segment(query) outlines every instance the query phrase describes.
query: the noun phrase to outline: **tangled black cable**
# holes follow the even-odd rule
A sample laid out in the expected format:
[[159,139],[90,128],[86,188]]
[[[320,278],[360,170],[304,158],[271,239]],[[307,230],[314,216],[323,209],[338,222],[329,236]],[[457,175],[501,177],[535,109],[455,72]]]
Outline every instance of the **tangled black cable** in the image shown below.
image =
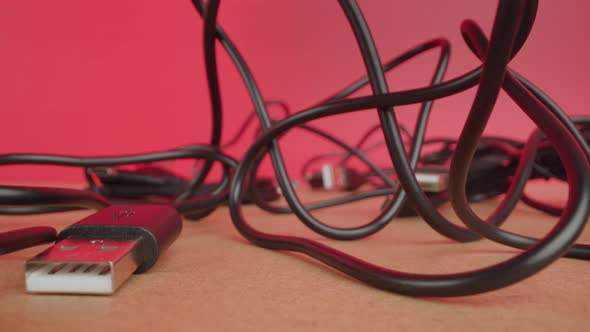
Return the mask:
[[[226,34],[216,23],[219,1],[209,1],[205,12],[202,2],[195,1],[196,6],[205,17],[205,55],[209,74],[216,76],[214,37],[218,38],[236,65],[244,80],[265,130],[242,159],[233,179],[230,195],[230,210],[235,227],[250,241],[267,248],[297,251],[315,258],[351,276],[377,287],[402,294],[428,296],[455,296],[473,294],[504,287],[534,274],[564,254],[573,257],[588,258],[588,247],[583,245],[572,246],[585,225],[589,212],[588,148],[572,121],[541,91],[521,76],[506,67],[511,58],[516,55],[526,40],[533,24],[538,2],[500,0],[489,43],[475,22],[467,21],[460,27],[466,42],[483,63],[482,67],[443,83],[434,82],[430,87],[392,93],[388,91],[383,75],[383,68],[368,28],[357,4],[352,0],[341,0],[340,3],[354,32],[364,59],[374,96],[342,100],[332,100],[296,114],[272,126],[268,118],[261,94],[249,69]],[[358,228],[346,229],[330,227],[313,217],[297,197],[291,184],[288,180],[280,150],[276,140],[288,130],[312,120],[327,116],[377,108],[388,149],[401,185],[380,215],[371,222]],[[251,227],[243,217],[240,204],[245,182],[260,156],[269,152],[283,194],[291,210],[309,227],[319,233],[341,239],[353,239],[375,232],[381,228],[396,214],[407,195],[425,221],[441,234],[459,241],[473,241],[483,236],[526,251],[502,263],[477,271],[448,275],[414,275],[391,270],[365,262],[314,241],[297,237],[267,234]],[[529,139],[510,190],[494,214],[484,222],[471,211],[465,195],[466,176],[477,144],[493,108],[500,89],[504,89],[536,124],[554,145],[564,165],[570,189],[568,201],[559,222],[544,239],[533,239],[498,229],[514,207],[533,164],[531,160],[541,136],[538,132]],[[454,209],[467,228],[455,226],[438,213],[419,186],[413,174],[419,148],[423,142],[423,132],[416,129],[410,159],[406,155],[395,115],[391,107],[421,102],[428,102],[454,94],[477,85],[478,90],[464,129],[458,141],[450,172],[450,198]],[[211,90],[218,91],[217,78],[209,80]]]
[[[153,200],[141,199],[145,204],[173,204],[182,214],[203,216],[229,200],[229,208],[234,225],[247,239],[262,247],[301,252],[353,277],[376,287],[401,294],[420,296],[457,296],[475,294],[507,286],[534,274],[562,256],[590,259],[590,246],[573,244],[583,229],[590,212],[589,148],[576,126],[588,119],[571,119],[541,90],[507,66],[523,46],[533,26],[538,4],[537,0],[500,0],[489,41],[475,22],[465,20],[460,29],[469,47],[482,62],[482,66],[450,80],[442,81],[449,62],[449,43],[444,39],[435,39],[422,44],[387,62],[382,62],[362,12],[355,0],[339,0],[354,34],[366,67],[367,75],[310,108],[294,114],[281,102],[270,101],[283,107],[286,117],[278,122],[270,117],[265,100],[244,58],[217,21],[220,0],[209,0],[206,6],[201,0],[192,0],[196,10],[204,19],[203,46],[213,118],[213,129],[209,145],[193,145],[164,152],[122,157],[81,158],[61,156],[16,154],[0,156],[0,165],[21,164],[47,164],[85,168],[90,190],[17,187],[0,187],[0,214],[19,214],[55,212],[78,208],[98,208],[121,202],[110,199],[95,181],[95,168],[178,159],[194,159],[204,161],[191,181],[182,186],[182,191],[170,199]],[[319,234],[339,240],[359,239],[379,231],[398,215],[408,200],[434,230],[451,239],[464,242],[486,238],[525,251],[508,260],[480,270],[446,275],[420,275],[396,271],[369,263],[312,240],[297,237],[268,234],[253,228],[241,214],[245,192],[254,185],[262,157],[270,156],[281,192],[289,206],[280,208],[271,205],[254,189],[251,199],[262,208],[275,213],[293,213],[308,227]],[[345,150],[344,162],[352,156],[361,159],[385,185],[367,193],[355,193],[341,199],[304,204],[300,201],[288,176],[278,141],[286,132],[296,127],[329,140]],[[518,159],[505,196],[493,214],[484,221],[471,210],[466,194],[467,174],[500,90],[504,90],[538,127],[525,144],[508,142],[519,149]],[[420,187],[414,174],[424,145],[426,127],[434,100],[456,94],[476,86],[477,92],[464,127],[454,147],[449,176],[449,197],[454,210],[466,227],[456,226],[440,214]],[[222,145],[222,105],[216,56],[216,39],[224,47],[243,80],[261,127],[255,140],[239,163],[220,150],[237,142],[239,135]],[[381,129],[397,180],[393,180],[367,157],[362,147],[369,134],[356,146],[351,146],[306,122],[339,114],[363,111],[373,112],[375,108],[381,123],[369,132]],[[552,177],[556,171],[540,167],[535,161],[540,145],[551,144],[561,160],[559,177],[569,183],[568,201],[564,208],[547,205],[524,195],[524,186],[535,170]],[[429,87],[390,93],[383,74],[417,55],[439,47],[441,52]],[[347,228],[330,226],[310,215],[312,210],[377,196],[385,197],[385,203],[378,216],[362,226]],[[558,224],[543,239],[535,239],[499,229],[521,199],[527,203],[549,213],[561,215]],[[27,234],[37,234],[32,238],[16,232],[0,234],[0,251],[7,251],[51,240],[54,229],[39,228]],[[422,103],[416,126],[412,133],[405,131],[411,145],[408,156],[393,106]],[[204,191],[205,182],[216,161],[224,168],[221,182]],[[373,93],[367,97],[349,98],[351,94],[369,84]],[[248,117],[242,129],[246,128],[254,117]]]

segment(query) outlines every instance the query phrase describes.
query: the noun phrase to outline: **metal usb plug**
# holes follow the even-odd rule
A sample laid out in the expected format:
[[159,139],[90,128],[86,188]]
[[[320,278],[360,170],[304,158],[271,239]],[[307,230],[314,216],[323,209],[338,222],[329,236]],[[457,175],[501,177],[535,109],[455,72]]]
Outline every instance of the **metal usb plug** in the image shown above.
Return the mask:
[[156,262],[161,252],[175,240],[181,231],[181,218],[175,209],[169,206],[157,205],[138,206],[113,206],[105,208],[58,233],[56,244],[29,260],[25,264],[25,282],[27,291],[37,293],[104,294],[112,294],[134,273],[144,272]]
[[26,272],[26,288],[28,292],[57,293],[77,293],[100,294],[112,294],[140,265],[134,252],[139,240],[119,240],[115,241],[99,240],[66,239],[51,247],[26,262],[25,266]]

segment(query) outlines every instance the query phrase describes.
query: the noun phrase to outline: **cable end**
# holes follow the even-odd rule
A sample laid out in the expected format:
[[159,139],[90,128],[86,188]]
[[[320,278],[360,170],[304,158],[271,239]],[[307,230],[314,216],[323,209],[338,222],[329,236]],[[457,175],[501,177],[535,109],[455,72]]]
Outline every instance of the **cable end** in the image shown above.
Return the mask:
[[420,168],[415,173],[416,179],[420,186],[425,192],[434,193],[440,193],[446,191],[448,186],[448,171],[443,169],[429,168]]

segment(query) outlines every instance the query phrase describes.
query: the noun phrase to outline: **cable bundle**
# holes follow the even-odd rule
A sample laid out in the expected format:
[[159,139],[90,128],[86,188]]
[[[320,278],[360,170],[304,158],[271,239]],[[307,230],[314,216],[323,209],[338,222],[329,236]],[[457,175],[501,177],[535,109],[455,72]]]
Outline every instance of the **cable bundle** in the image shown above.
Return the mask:
[[[500,0],[489,40],[475,22],[467,20],[461,26],[462,37],[483,65],[457,77],[443,81],[449,59],[449,43],[444,39],[431,40],[385,63],[381,60],[367,24],[355,0],[339,0],[340,5],[348,20],[365,64],[367,76],[312,107],[275,121],[269,115],[266,102],[245,60],[229,37],[217,23],[220,0],[201,1],[193,0],[193,4],[204,20],[204,50],[213,118],[213,130],[209,146],[197,145],[155,154],[109,158],[80,158],[40,155],[0,155],[0,164],[46,164],[85,167],[92,191],[81,191],[12,187],[0,187],[0,202],[5,206],[0,212],[7,213],[51,212],[80,207],[100,208],[111,203],[93,182],[92,168],[172,159],[189,158],[205,160],[196,175],[179,195],[167,200],[144,200],[152,204],[174,204],[182,213],[203,216],[227,201],[234,225],[245,238],[262,247],[303,253],[372,286],[397,293],[416,296],[458,296],[475,294],[504,287],[531,276],[562,256],[590,259],[590,246],[573,244],[583,229],[590,212],[589,148],[575,125],[586,119],[570,119],[543,91],[507,66],[524,44],[533,26],[538,4],[537,0]],[[272,209],[253,191],[253,201],[272,212],[293,213],[310,229],[325,236],[342,240],[359,239],[379,231],[398,215],[407,202],[414,206],[419,214],[434,230],[455,241],[466,242],[486,238],[524,251],[507,261],[476,271],[445,275],[424,275],[399,272],[369,263],[309,239],[268,234],[253,228],[242,215],[244,196],[257,180],[255,176],[263,156],[269,154],[281,192],[289,208]],[[314,206],[302,204],[286,172],[284,159],[277,142],[288,130],[298,127],[331,140],[365,162],[385,182],[385,187],[363,194],[356,194],[344,200]],[[514,158],[514,173],[507,185],[505,197],[492,215],[484,221],[471,210],[466,192],[467,176],[481,137],[501,89],[505,91],[538,127],[525,144],[519,146],[519,156]],[[426,127],[434,100],[460,93],[477,86],[477,92],[462,132],[456,141],[449,173],[448,197],[456,214],[466,227],[456,226],[440,214],[419,185],[415,173],[424,143]],[[564,209],[544,206],[530,198],[524,201],[561,216],[559,222],[545,238],[535,239],[499,229],[523,196],[524,186],[537,167],[535,162],[538,149],[547,141],[553,146],[563,165],[563,179],[567,179],[570,191]],[[216,41],[220,42],[234,63],[245,84],[261,126],[260,134],[239,162],[221,152],[222,106],[218,74]],[[376,112],[379,116],[381,131],[398,180],[394,181],[381,169],[372,164],[362,151],[344,144],[306,123],[313,120],[350,112]],[[386,204],[377,217],[365,225],[352,228],[341,228],[327,225],[310,214],[310,210],[374,196],[386,196]],[[430,85],[422,88],[395,92],[389,90],[383,73],[424,52],[436,48],[442,50]],[[394,107],[422,103],[417,124],[411,136],[411,149],[407,156]],[[214,162],[220,162],[225,170],[222,181],[210,190],[199,193]],[[367,83],[371,86],[372,96],[347,98]]]
[[[214,40],[219,40],[235,63],[244,81],[265,131],[254,143],[240,162],[232,181],[230,196],[230,210],[235,227],[253,243],[268,248],[301,252],[353,277],[376,287],[402,294],[425,296],[456,296],[480,293],[506,286],[532,275],[563,255],[588,259],[589,249],[585,244],[572,246],[585,225],[589,211],[588,147],[572,121],[552,101],[530,82],[507,67],[508,63],[518,52],[526,40],[534,22],[538,1],[500,1],[489,42],[475,22],[465,21],[460,29],[469,47],[482,62],[482,66],[456,78],[442,82],[443,70],[436,71],[430,87],[391,93],[384,78],[382,63],[360,9],[354,0],[341,0],[340,4],[348,19],[361,51],[373,92],[372,96],[343,100],[336,98],[293,115],[271,126],[261,94],[249,69],[228,36],[216,23],[219,1],[209,1],[206,12],[201,2],[195,2],[205,21],[205,56],[213,106],[220,107]],[[287,176],[283,159],[275,141],[288,130],[312,120],[338,114],[376,109],[378,113],[386,144],[400,183],[394,187],[394,196],[376,219],[363,226],[349,229],[331,227],[314,218],[298,199]],[[498,242],[525,250],[520,254],[504,262],[481,270],[451,275],[419,275],[400,272],[373,265],[312,240],[296,237],[267,234],[251,227],[242,215],[240,201],[250,172],[257,159],[264,153],[269,153],[283,194],[293,213],[311,229],[321,234],[341,239],[354,239],[374,233],[383,227],[396,215],[406,198],[415,205],[421,217],[434,229],[446,237],[463,242],[477,240],[483,236]],[[465,192],[466,177],[478,140],[481,136],[501,88],[513,99],[540,129],[531,136],[524,149],[513,181],[504,200],[488,220],[482,220],[470,209]],[[455,226],[437,212],[419,186],[412,171],[417,162],[432,101],[463,91],[477,85],[477,93],[465,125],[457,143],[449,174],[449,193],[453,208],[467,228]],[[544,239],[533,239],[498,229],[515,206],[532,169],[535,151],[544,134],[551,141],[563,162],[570,188],[568,201],[559,222]],[[423,102],[409,159],[406,154],[393,107]]]

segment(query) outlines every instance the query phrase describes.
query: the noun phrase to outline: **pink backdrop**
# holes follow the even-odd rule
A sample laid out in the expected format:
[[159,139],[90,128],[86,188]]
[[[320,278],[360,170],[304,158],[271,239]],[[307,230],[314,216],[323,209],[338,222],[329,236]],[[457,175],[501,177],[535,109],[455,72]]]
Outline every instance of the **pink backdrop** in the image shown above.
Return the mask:
[[[2,153],[35,152],[83,155],[108,155],[144,152],[172,148],[185,144],[207,142],[210,131],[209,104],[202,55],[201,20],[192,9],[189,0],[165,1],[4,1],[0,5],[0,106],[2,110],[0,149]],[[296,110],[305,108],[363,74],[363,65],[345,18],[335,1],[302,0],[298,1],[227,0],[222,3],[220,20],[249,62],[266,98],[282,98]],[[590,51],[586,44],[589,24],[586,16],[590,6],[587,1],[542,1],[536,25],[528,42],[512,66],[539,85],[552,96],[571,114],[587,114]],[[442,36],[450,39],[453,46],[449,78],[479,64],[464,45],[459,33],[459,25],[464,18],[474,18],[489,32],[496,1],[453,0],[449,1],[390,1],[360,0],[360,4],[366,15],[383,59],[389,58],[427,39]],[[223,91],[225,138],[232,136],[251,108],[243,86],[226,56],[220,58]],[[473,96],[473,90],[436,103],[428,134],[457,136]],[[521,138],[531,133],[531,122],[503,95],[489,126],[489,132]],[[389,75],[390,88],[394,90],[421,86],[429,81],[436,56],[432,53],[421,57]],[[80,178],[80,171],[37,167],[4,167],[0,173],[1,181],[72,181]],[[328,144],[299,132],[287,136],[282,146],[292,171],[313,152],[336,151]],[[367,127],[378,122],[373,111],[322,121],[317,124],[353,143]],[[400,120],[411,127],[418,107],[399,107]],[[229,151],[238,158],[252,139],[252,128],[237,148]],[[376,159],[385,160],[382,150],[372,155]]]

